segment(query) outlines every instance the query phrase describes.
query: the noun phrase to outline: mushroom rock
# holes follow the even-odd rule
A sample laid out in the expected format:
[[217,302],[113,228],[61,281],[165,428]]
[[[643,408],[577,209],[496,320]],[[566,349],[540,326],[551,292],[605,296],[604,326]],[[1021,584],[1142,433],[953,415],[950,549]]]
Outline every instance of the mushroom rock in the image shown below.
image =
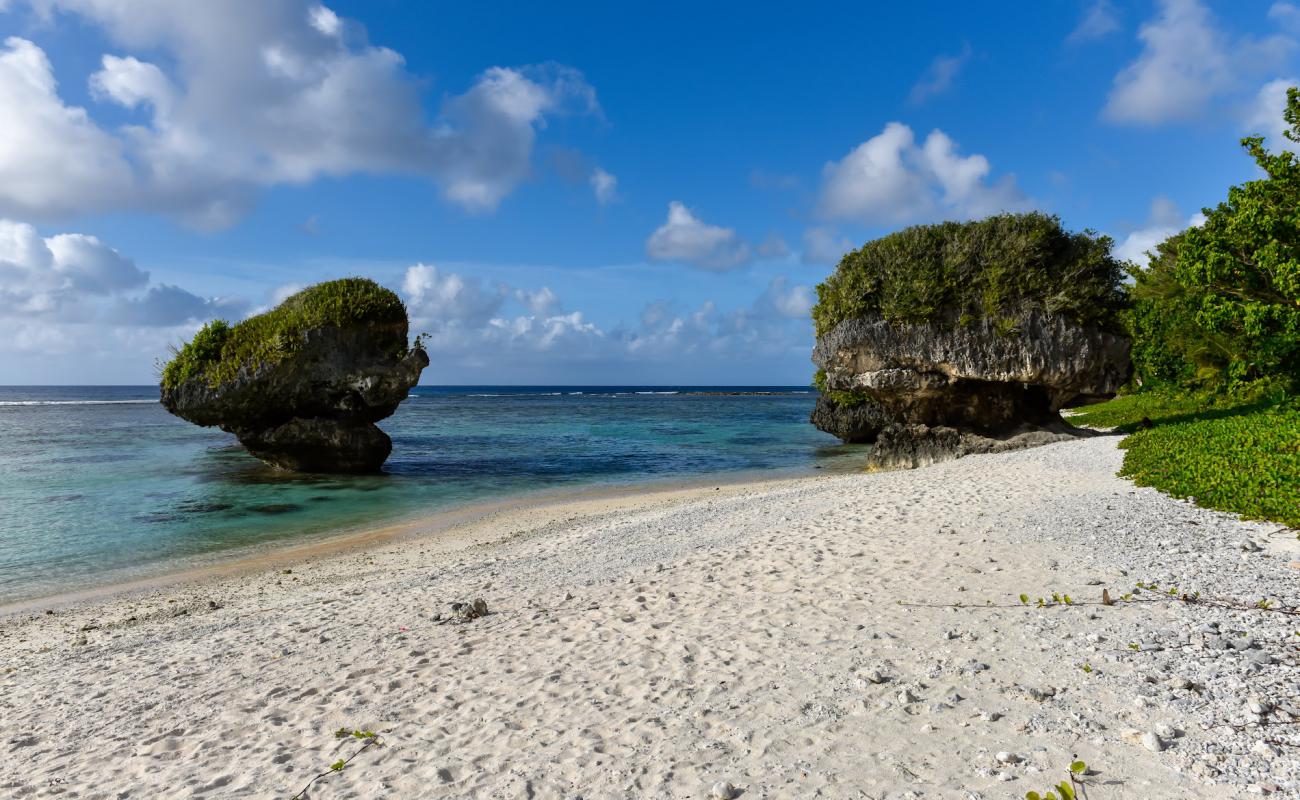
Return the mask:
[[[1088,433],[1071,427],[1061,418],[1060,409],[1109,399],[1128,381],[1130,344],[1114,318],[1121,303],[1117,266],[1109,255],[1109,240],[1063,232],[1053,217],[1008,214],[973,223],[919,226],[871,243],[846,257],[830,280],[819,289],[818,336],[812,356],[823,392],[810,419],[815,426],[846,441],[875,442],[871,463],[877,467],[914,467],[964,455],[1032,446]],[[908,294],[929,299],[923,313],[885,313],[885,304]],[[990,275],[990,263],[1015,274],[1018,293],[998,284],[1004,273]],[[1077,284],[1053,287],[1054,280]],[[1004,295],[990,302],[995,289]],[[1032,244],[1016,250],[1021,239]]]
[[234,434],[253,456],[286,471],[361,473],[378,471],[391,452],[392,440],[374,424],[395,412],[430,361],[422,346],[408,347],[408,323],[405,309],[397,295],[367,280],[354,278],[322,283],[299,292],[274,309],[233,326],[217,321],[205,326],[164,369],[160,401],[169,412],[200,426],[215,426]]

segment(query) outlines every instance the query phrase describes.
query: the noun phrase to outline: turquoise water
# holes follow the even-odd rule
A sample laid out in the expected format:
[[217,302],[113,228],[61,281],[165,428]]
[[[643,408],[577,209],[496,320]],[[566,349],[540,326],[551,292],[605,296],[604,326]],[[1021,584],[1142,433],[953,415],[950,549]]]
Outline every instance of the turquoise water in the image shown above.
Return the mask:
[[744,387],[762,395],[712,395],[718,388],[480,387],[417,387],[395,416],[380,424],[395,441],[384,475],[358,477],[292,475],[271,470],[244,453],[229,434],[193,426],[167,414],[158,404],[155,387],[0,387],[0,603],[111,583],[229,558],[254,548],[294,543],[471,503],[559,487],[620,484],[759,470],[802,470],[854,461],[862,452],[815,430],[806,420],[816,397],[803,387]]

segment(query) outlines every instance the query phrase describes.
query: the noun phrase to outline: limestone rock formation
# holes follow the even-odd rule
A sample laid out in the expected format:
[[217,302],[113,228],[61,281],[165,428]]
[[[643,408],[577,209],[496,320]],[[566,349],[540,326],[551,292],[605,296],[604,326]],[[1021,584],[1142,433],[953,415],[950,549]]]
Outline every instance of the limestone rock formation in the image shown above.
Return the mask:
[[884,467],[918,466],[971,453],[993,452],[1045,443],[1081,433],[1062,420],[1060,409],[1110,398],[1129,379],[1129,343],[1116,320],[1123,301],[1118,265],[1109,254],[1109,239],[1064,232],[1055,218],[1029,214],[999,216],[976,222],[914,227],[869,244],[845,257],[835,272],[819,289],[819,302],[813,312],[819,333],[812,356],[822,394],[810,420],[819,428],[849,442],[874,442],[873,464]]
[[1072,431],[1059,416],[1062,408],[1108,399],[1128,380],[1130,342],[1121,335],[1035,311],[1016,318],[1010,328],[979,319],[962,326],[949,321],[897,324],[876,316],[845,320],[817,341],[812,358],[823,374],[826,391],[856,396],[860,403],[845,411],[824,395],[813,415],[812,424],[846,441],[877,441],[876,464],[894,466],[917,466],[973,452],[989,452],[1057,440]]
[[169,412],[201,426],[216,426],[236,435],[250,453],[272,466],[295,471],[353,473],[378,471],[392,450],[391,439],[374,424],[394,413],[429,362],[422,347],[408,348],[406,312],[397,296],[367,280],[349,279],[320,284],[298,293],[271,311],[230,327],[220,321],[207,325],[164,369],[160,400]]

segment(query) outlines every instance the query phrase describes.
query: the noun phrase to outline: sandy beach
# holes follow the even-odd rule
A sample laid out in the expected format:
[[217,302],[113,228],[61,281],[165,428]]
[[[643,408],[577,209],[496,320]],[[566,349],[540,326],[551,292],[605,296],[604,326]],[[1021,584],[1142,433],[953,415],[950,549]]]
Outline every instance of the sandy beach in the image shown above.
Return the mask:
[[[310,786],[310,798],[702,798],[723,781],[747,798],[1011,798],[1058,783],[1075,758],[1088,762],[1089,798],[1193,798],[1300,795],[1300,740],[1286,722],[1300,717],[1294,616],[1171,602],[1099,604],[1104,589],[1118,599],[1142,580],[1243,603],[1300,604],[1296,532],[1201,509],[1114,477],[1123,455],[1109,436],[959,460],[915,471],[841,475],[591,498],[497,512],[350,553],[284,559],[252,572],[8,613],[0,623],[0,719],[4,722],[2,796],[20,798],[292,797],[317,774],[360,750],[364,740],[335,738],[338,728],[374,730],[380,743]],[[490,613],[462,620],[450,605],[482,598]],[[1054,593],[1071,596],[1072,604],[1035,607]]]

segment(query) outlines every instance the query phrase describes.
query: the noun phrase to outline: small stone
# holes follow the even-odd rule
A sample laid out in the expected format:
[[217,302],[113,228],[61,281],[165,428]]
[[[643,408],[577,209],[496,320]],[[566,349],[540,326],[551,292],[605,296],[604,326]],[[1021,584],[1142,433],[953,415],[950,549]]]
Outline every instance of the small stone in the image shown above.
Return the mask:
[[1185,677],[1180,676],[1176,676],[1168,679],[1168,686],[1173,689],[1178,690],[1185,690],[1192,689],[1194,685],[1193,682]]
[[732,800],[739,796],[735,787],[729,781],[720,781],[713,784],[710,790],[710,797],[716,800]]
[[1275,659],[1273,655],[1262,650],[1253,650],[1248,653],[1247,660],[1251,663],[1261,666],[1268,666],[1274,663]]
[[1269,757],[1275,757],[1280,755],[1280,749],[1274,745],[1264,740],[1257,740],[1252,746],[1251,750],[1258,755]]
[[1213,766],[1203,761],[1196,761],[1191,768],[1191,772],[1195,775],[1202,778],[1208,779],[1216,777],[1220,774],[1219,770]]
[[1271,711],[1272,707],[1271,703],[1259,697],[1251,697],[1247,703],[1247,708],[1251,714],[1258,715],[1262,715]]
[[878,671],[873,669],[868,672],[863,676],[865,680],[872,684],[880,684],[886,681],[888,679]]
[[1142,735],[1140,740],[1143,747],[1153,752],[1160,752],[1165,749],[1165,742],[1154,732],[1147,732]]
[[997,773],[997,780],[1003,782],[1009,782],[1015,780],[1015,777],[1010,773],[1006,771],[1001,771]]
[[1167,740],[1176,738],[1182,734],[1181,730],[1166,722],[1160,722],[1155,725],[1154,732],[1162,739]]

